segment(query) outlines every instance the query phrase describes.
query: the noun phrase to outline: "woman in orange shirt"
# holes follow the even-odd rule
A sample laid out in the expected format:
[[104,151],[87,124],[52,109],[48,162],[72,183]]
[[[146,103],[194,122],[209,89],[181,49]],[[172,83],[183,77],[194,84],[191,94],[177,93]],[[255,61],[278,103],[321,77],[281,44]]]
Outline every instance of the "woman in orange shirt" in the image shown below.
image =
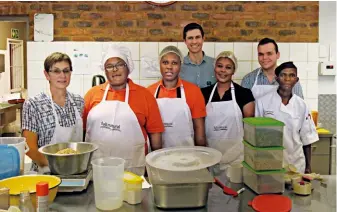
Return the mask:
[[133,65],[130,52],[127,48],[119,46],[110,46],[105,52],[102,62],[108,82],[90,89],[85,96],[85,104],[83,117],[85,125],[86,133],[85,141],[95,143],[99,145],[98,151],[94,153],[94,158],[110,156],[120,157],[126,160],[125,166],[128,170],[140,175],[144,174],[145,163],[146,141],[148,135],[151,148],[154,150],[162,148],[161,138],[161,134],[164,130],[159,110],[155,99],[145,88],[133,83],[128,76],[133,69]]
[[168,46],[161,51],[159,60],[160,62],[160,68],[162,79],[156,83],[148,87],[149,91],[154,95],[157,101],[163,122],[165,127],[165,131],[162,136],[163,143],[163,147],[186,146],[206,146],[205,129],[205,120],[206,112],[204,99],[200,89],[196,85],[180,79],[179,75],[183,58],[182,54],[178,48],[174,46]]

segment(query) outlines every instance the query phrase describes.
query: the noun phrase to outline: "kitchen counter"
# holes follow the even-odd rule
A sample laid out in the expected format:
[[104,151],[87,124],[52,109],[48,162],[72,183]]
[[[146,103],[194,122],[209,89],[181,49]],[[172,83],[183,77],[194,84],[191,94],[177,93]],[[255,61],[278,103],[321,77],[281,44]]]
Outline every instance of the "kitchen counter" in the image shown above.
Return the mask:
[[[314,190],[310,196],[297,196],[288,190],[283,194],[292,198],[293,206],[292,212],[336,212],[336,175],[331,175],[329,176],[324,176],[326,184],[321,185],[319,189]],[[186,212],[190,211],[203,212],[209,211],[213,212],[254,212],[254,210],[248,206],[248,202],[252,200],[256,195],[254,192],[247,188],[245,191],[235,198],[225,195],[219,187],[213,184],[213,187],[210,189],[207,206],[199,209],[169,210],[170,211],[182,211]],[[50,207],[50,211],[65,212],[71,211],[88,212],[100,211],[95,206],[93,182],[91,182],[87,190],[80,193],[58,193],[54,202]],[[166,211],[156,207],[153,202],[153,199],[151,189],[143,189],[142,193],[143,197],[142,203],[137,205],[130,205],[124,202],[123,206],[115,212],[145,212]],[[228,182],[226,177],[222,176],[218,178],[225,184],[233,189],[238,190],[243,187],[246,187],[242,184],[232,184]]]

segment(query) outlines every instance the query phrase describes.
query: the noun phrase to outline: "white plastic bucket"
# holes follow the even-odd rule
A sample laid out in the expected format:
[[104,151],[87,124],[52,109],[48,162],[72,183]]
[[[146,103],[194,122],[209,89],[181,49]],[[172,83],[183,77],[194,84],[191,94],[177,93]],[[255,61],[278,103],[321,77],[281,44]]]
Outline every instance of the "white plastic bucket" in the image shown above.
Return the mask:
[[104,211],[109,210],[114,210],[119,208],[122,206],[124,197],[123,191],[124,187],[124,183],[123,179],[124,175],[124,166],[125,160],[121,158],[111,157],[105,158],[99,158],[92,161],[94,186],[95,202],[97,208]]
[[0,144],[6,144],[10,146],[14,146],[18,151],[20,156],[20,174],[22,175],[24,172],[24,165],[25,155],[29,150],[29,148],[26,142],[26,138],[22,137],[0,137]]

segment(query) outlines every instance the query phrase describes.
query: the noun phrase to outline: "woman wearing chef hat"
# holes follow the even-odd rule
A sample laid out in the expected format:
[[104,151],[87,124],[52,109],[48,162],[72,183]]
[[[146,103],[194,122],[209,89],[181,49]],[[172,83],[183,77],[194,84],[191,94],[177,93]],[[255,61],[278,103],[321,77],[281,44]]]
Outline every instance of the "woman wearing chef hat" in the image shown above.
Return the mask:
[[242,87],[232,81],[232,77],[237,69],[238,69],[237,60],[233,52],[229,51],[223,51],[216,57],[214,70],[217,82],[213,85],[202,89],[202,92],[207,103],[206,107],[207,115],[205,123],[206,127],[206,136],[209,146],[218,150],[223,154],[220,164],[220,171],[225,171],[231,164],[243,161],[243,130],[242,117],[253,117],[255,108],[254,98],[252,92],[248,89]]
[[140,86],[134,83],[128,76],[133,70],[133,63],[129,49],[122,46],[114,45],[107,47],[103,54],[102,61],[102,65],[106,74],[107,82],[101,85],[96,86],[90,89],[85,96],[85,104],[83,118],[85,125],[86,134],[85,141],[95,143],[99,145],[98,151],[94,153],[94,158],[110,156],[120,157],[126,160],[125,167],[137,174],[141,175],[144,173],[145,161],[145,154],[147,150],[146,139],[148,136],[151,149],[156,150],[162,148],[161,135],[164,129],[158,106],[155,99],[146,88]]
[[163,134],[163,147],[188,146],[192,146],[196,145],[201,146],[206,146],[205,129],[205,125],[204,121],[206,114],[205,103],[200,88],[189,82],[180,79],[179,75],[183,58],[182,54],[178,48],[174,46],[166,46],[161,52],[159,56],[160,70],[162,76],[161,80],[155,83],[148,88],[152,94],[156,97],[165,128],[165,132]]
[[82,113],[84,104],[83,98],[79,95],[68,92],[67,89],[70,83],[72,72],[73,72],[71,59],[67,54],[56,52],[48,56],[44,62],[44,74],[49,83],[50,90],[46,93],[43,92],[35,96],[28,99],[23,105],[22,118],[22,123],[23,137],[25,137],[30,150],[26,153],[33,161],[33,170],[41,172],[49,172],[48,161],[42,154],[38,152],[38,148],[45,145],[72,141],[79,142],[83,141]]

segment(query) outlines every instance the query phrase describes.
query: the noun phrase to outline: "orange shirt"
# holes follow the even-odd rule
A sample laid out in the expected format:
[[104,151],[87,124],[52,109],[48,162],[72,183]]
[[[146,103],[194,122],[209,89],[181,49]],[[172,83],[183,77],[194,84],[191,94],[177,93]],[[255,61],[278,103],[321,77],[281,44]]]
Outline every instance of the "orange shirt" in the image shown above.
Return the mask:
[[[128,79],[129,89],[130,89],[129,98],[129,105],[135,114],[137,118],[143,133],[145,140],[147,137],[147,133],[159,133],[164,131],[164,128],[161,117],[156,100],[147,89],[141,86],[136,84],[130,79]],[[86,94],[84,98],[85,106],[84,104],[83,119],[83,125],[86,130],[86,125],[87,117],[91,109],[101,102],[108,82],[94,87],[89,90]],[[126,89],[115,91],[110,88],[107,95],[107,100],[114,100],[125,101],[125,95]]]
[[159,93],[158,98],[177,98],[177,89],[182,83],[184,88],[186,99],[186,101],[190,109],[192,118],[201,118],[206,116],[205,100],[204,99],[201,91],[200,88],[195,85],[194,84],[179,78],[177,84],[175,88],[168,89],[164,87],[162,80],[159,81],[149,86],[148,89],[151,93],[153,95],[154,95],[157,89],[158,85],[160,85],[160,89]]

